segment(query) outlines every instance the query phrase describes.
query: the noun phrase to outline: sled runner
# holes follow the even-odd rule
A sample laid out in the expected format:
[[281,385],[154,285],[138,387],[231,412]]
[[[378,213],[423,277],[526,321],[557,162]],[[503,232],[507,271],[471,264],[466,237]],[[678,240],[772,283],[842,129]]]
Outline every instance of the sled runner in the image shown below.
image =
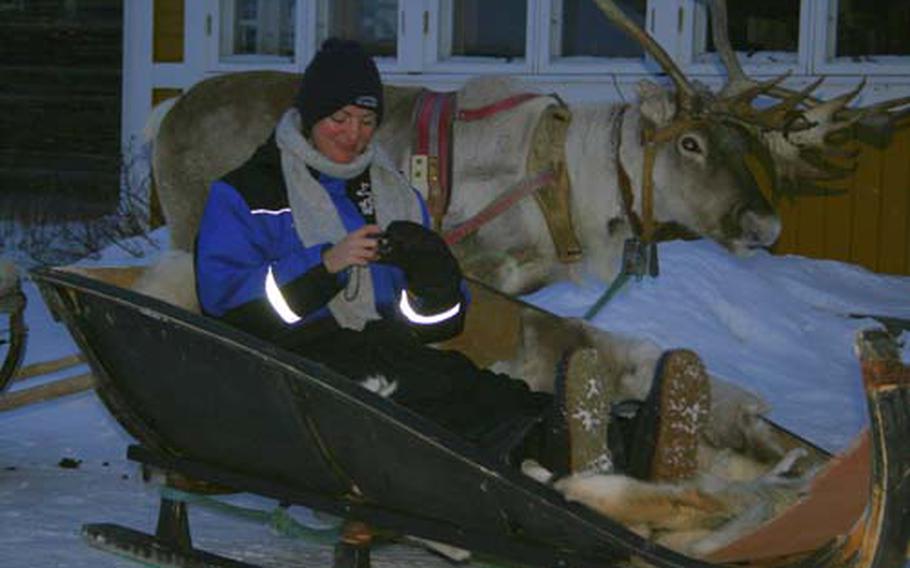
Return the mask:
[[[427,420],[321,366],[213,320],[110,283],[117,272],[101,273],[107,282],[61,269],[41,269],[32,274],[52,312],[66,324],[96,375],[98,394],[112,414],[139,442],[128,450],[129,458],[167,474],[168,483],[185,488],[221,487],[311,507],[372,527],[449,544],[508,563],[532,566],[599,567],[634,558],[656,566],[694,567],[715,565],[666,549],[582,505],[567,502],[562,495]],[[802,566],[902,567],[910,528],[910,447],[902,440],[910,429],[910,378],[889,338],[881,332],[864,332],[858,342],[871,418],[871,483],[863,516],[847,532],[827,534],[809,550],[787,550],[775,556],[766,544],[762,558],[741,559]],[[86,525],[82,530],[91,543],[151,561],[163,559],[177,566],[241,566],[245,564],[192,548],[185,503],[163,498],[155,536],[114,525]],[[368,566],[370,537],[352,530],[337,547],[336,566]],[[488,294],[515,310],[519,303],[475,287],[475,299]],[[496,325],[510,326],[508,313]],[[790,445],[806,445],[790,435]]]
[[2,393],[12,381],[23,359],[28,332],[24,322],[24,313],[26,301],[16,269],[11,263],[0,260],[0,393]]

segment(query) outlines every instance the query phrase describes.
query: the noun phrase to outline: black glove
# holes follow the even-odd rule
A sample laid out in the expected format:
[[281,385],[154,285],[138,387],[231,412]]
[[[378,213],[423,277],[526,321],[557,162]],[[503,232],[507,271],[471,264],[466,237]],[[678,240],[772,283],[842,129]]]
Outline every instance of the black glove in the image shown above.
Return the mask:
[[445,308],[451,306],[461,300],[460,287],[462,275],[457,261],[441,236],[417,223],[406,221],[395,221],[388,226],[382,238],[380,249],[380,261],[397,266],[404,271],[410,293],[420,297],[425,305],[433,305]]

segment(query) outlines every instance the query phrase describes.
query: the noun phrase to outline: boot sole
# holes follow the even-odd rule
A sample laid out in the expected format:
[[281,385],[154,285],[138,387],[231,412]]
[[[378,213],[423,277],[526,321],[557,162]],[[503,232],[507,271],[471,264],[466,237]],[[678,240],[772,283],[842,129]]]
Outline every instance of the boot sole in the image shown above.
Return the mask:
[[710,404],[710,388],[707,374],[700,358],[694,352],[687,350],[673,350],[664,354],[659,363],[654,385],[659,385],[659,403],[653,454],[651,461],[649,478],[654,481],[671,482],[690,479],[696,475],[698,466],[697,452],[700,435],[707,421]]
[[604,472],[612,470],[612,462],[607,442],[607,429],[609,421],[610,404],[608,386],[604,384],[601,372],[599,356],[593,348],[584,348],[575,351],[568,357],[564,387],[564,410],[569,432],[570,456],[570,468],[573,473],[586,472]]

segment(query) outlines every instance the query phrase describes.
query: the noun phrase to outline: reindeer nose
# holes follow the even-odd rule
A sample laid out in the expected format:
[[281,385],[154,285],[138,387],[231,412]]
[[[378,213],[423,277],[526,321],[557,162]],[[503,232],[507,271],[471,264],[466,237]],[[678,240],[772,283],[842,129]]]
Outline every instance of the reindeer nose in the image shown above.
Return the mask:
[[746,210],[740,217],[740,224],[742,231],[742,239],[747,246],[769,246],[773,244],[780,235],[782,227],[779,218],[773,214],[765,214],[750,210]]

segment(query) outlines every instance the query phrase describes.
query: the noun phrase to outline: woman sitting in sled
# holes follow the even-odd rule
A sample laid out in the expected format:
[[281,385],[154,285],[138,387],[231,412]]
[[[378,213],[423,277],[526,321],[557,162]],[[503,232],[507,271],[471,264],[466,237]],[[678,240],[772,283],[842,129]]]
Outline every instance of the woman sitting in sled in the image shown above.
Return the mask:
[[[356,42],[329,39],[305,70],[295,105],[286,112],[271,136],[245,164],[213,183],[199,229],[195,257],[198,294],[203,312],[319,362],[511,461],[531,456],[556,473],[621,470],[647,479],[680,479],[694,474],[697,437],[707,411],[707,379],[698,358],[689,351],[671,351],[662,359],[651,395],[630,425],[628,451],[610,453],[606,433],[610,410],[594,354],[587,349],[565,354],[555,396],[531,391],[523,381],[479,368],[462,354],[426,345],[460,333],[470,301],[456,260],[441,237],[428,228],[427,204],[372,138],[383,117],[383,89],[378,70],[372,60]],[[688,414],[680,409],[700,408],[700,412]],[[665,404],[669,396],[681,404]]]

